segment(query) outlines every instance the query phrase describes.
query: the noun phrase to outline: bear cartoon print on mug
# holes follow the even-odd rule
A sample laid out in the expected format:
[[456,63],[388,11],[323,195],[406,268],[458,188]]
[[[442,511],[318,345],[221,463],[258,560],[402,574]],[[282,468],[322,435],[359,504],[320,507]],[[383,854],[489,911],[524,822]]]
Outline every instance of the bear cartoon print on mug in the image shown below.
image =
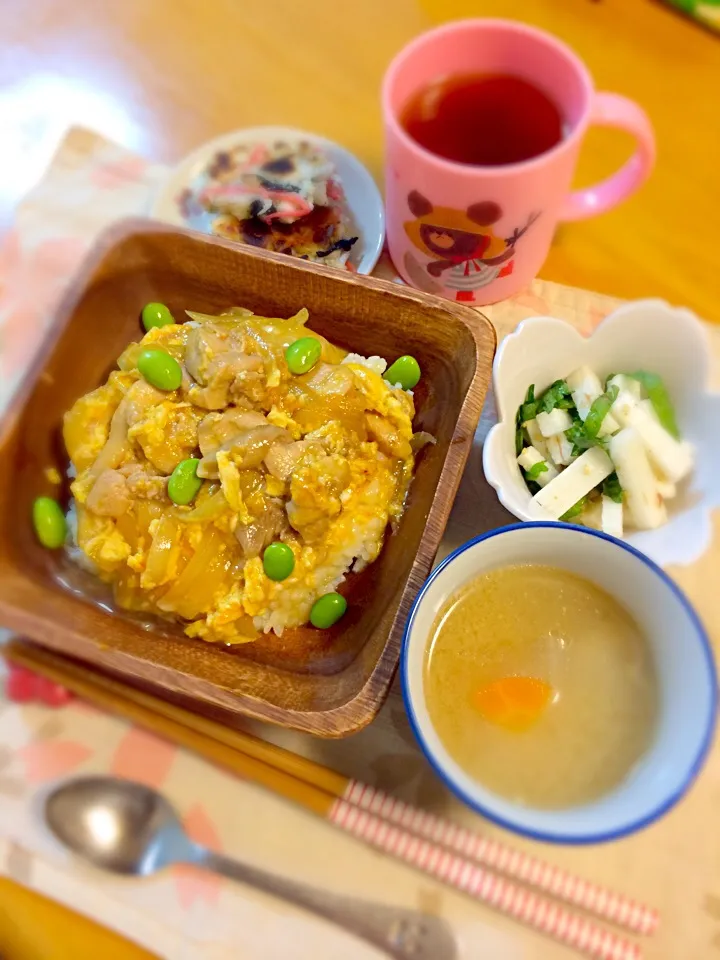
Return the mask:
[[412,278],[414,285],[428,292],[440,292],[443,287],[455,291],[455,300],[474,302],[475,291],[498,278],[509,276],[513,273],[515,246],[540,215],[539,211],[531,213],[523,226],[514,229],[509,237],[501,237],[491,228],[503,215],[499,205],[491,200],[471,204],[465,211],[435,205],[415,189],[407,197],[408,207],[414,218],[404,223],[404,229],[414,247],[431,260],[425,265],[421,264],[410,249],[405,252],[404,263],[406,271]]

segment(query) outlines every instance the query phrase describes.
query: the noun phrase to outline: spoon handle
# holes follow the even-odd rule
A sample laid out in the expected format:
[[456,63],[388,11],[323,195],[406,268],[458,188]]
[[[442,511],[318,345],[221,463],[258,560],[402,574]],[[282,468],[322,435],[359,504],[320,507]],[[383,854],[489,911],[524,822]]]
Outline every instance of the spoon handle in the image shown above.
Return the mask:
[[416,911],[382,906],[350,898],[343,897],[274,875],[211,851],[201,850],[195,862],[199,866],[258,889],[302,907],[340,926],[380,948],[397,960],[454,960],[457,954],[455,940],[448,926],[443,920]]

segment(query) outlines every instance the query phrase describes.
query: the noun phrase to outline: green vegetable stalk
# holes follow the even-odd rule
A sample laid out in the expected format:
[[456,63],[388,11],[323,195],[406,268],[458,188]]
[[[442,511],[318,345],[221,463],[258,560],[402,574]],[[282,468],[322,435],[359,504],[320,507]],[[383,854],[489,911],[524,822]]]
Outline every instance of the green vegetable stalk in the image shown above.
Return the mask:
[[547,472],[548,468],[546,461],[539,461],[528,470],[525,473],[526,480],[537,481],[538,478],[542,473]]
[[622,503],[624,499],[624,491],[618,478],[617,473],[613,472],[603,482],[602,489],[602,493],[617,503]]
[[678,428],[674,409],[667,390],[661,377],[656,374],[645,371],[638,371],[628,375],[640,382],[645,389],[662,426],[676,439],[680,439],[680,433]]
[[537,414],[538,405],[535,400],[534,393],[534,384],[531,384],[526,395],[525,402],[521,405],[519,415],[520,415],[521,423],[524,423],[535,418]]
[[570,395],[570,390],[567,384],[564,380],[556,380],[542,395],[538,403],[538,412],[550,413],[554,408],[566,409],[570,409],[574,407],[574,403]]
[[587,503],[588,499],[587,495],[579,500],[564,513],[559,519],[563,521],[568,521],[576,517],[581,514]]
[[592,403],[584,424],[586,434],[593,442],[597,439],[603,420],[607,415],[612,405],[612,399],[606,394],[602,394]]

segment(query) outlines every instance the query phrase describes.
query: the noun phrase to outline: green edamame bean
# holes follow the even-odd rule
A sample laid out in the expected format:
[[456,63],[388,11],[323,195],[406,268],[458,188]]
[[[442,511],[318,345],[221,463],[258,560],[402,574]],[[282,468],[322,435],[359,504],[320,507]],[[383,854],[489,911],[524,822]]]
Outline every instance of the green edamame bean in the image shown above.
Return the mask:
[[420,366],[415,358],[409,355],[403,355],[396,360],[386,371],[383,376],[386,381],[392,385],[399,384],[405,390],[410,390],[414,388],[420,380],[421,374]]
[[41,544],[48,549],[57,549],[65,543],[67,528],[66,519],[60,506],[55,499],[45,496],[41,496],[34,501],[32,513],[35,532]]
[[193,500],[200,490],[203,482],[201,478],[196,475],[200,459],[189,458],[180,462],[173,471],[168,482],[168,495],[173,502],[180,505],[188,505]]
[[159,327],[176,323],[174,318],[168,307],[164,304],[159,302],[150,302],[143,307],[141,314],[142,323],[146,331]]
[[310,620],[313,626],[322,629],[328,628],[335,624],[344,614],[347,609],[347,602],[343,596],[337,593],[329,593],[322,596],[316,600],[311,609]]
[[160,349],[150,348],[142,351],[137,359],[138,370],[146,381],[158,389],[165,391],[171,391],[180,387],[182,380],[182,370],[178,361],[165,351]]
[[292,373],[299,375],[308,372],[320,359],[322,348],[321,342],[312,337],[305,337],[297,340],[288,346],[285,352],[285,356],[288,367]]
[[289,546],[283,543],[277,541],[268,545],[263,554],[263,566],[265,573],[271,580],[278,581],[284,580],[292,574],[295,564],[295,558],[293,552]]

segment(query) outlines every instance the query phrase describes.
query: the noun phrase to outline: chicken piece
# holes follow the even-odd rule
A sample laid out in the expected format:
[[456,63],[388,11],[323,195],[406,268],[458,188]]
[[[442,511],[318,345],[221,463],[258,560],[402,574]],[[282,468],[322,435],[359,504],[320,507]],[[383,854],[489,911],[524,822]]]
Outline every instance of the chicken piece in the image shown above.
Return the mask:
[[152,387],[143,380],[138,380],[131,385],[112,416],[107,440],[92,465],[86,478],[74,488],[74,495],[82,502],[85,496],[84,487],[98,477],[104,470],[117,468],[132,455],[129,429],[131,425],[138,422],[154,404],[165,401],[166,395]]
[[303,464],[293,475],[290,487],[291,499],[286,508],[289,521],[292,527],[301,533],[306,543],[320,539],[324,534],[330,520],[342,511],[341,493],[349,486],[351,475],[348,460],[333,453]]
[[222,446],[241,434],[255,427],[268,425],[268,421],[263,414],[231,408],[222,413],[211,413],[204,417],[198,428],[198,440],[201,452],[205,458],[215,452]]
[[230,452],[236,466],[240,469],[253,468],[259,466],[272,443],[280,441],[287,442],[291,441],[290,435],[281,428],[266,424],[239,433],[224,444],[208,455],[203,457],[198,467],[198,476],[208,479],[214,479],[218,477],[217,456],[219,452]]
[[372,439],[376,440],[381,451],[391,456],[404,460],[412,455],[412,450],[409,441],[400,435],[396,427],[386,418],[374,413],[367,413],[366,420],[368,431]]
[[352,372],[347,366],[319,363],[306,378],[305,385],[321,395],[345,395],[354,387],[354,380]]
[[131,507],[131,500],[125,477],[119,471],[112,469],[106,469],[99,475],[86,499],[86,507],[99,516],[112,517],[116,518],[124,514]]
[[317,457],[325,453],[322,443],[303,440],[290,443],[276,443],[271,446],[264,458],[264,463],[269,473],[274,477],[283,481],[287,481],[302,458],[307,454],[312,454],[315,450]]
[[207,384],[203,386],[193,385],[188,391],[188,399],[195,405],[208,410],[221,410],[230,403],[229,391],[240,375],[252,373],[261,379],[256,372],[262,365],[262,361],[259,357],[247,356],[237,353],[227,353],[221,358],[210,365]]
[[[105,469],[112,469],[120,465],[130,453],[130,446],[127,435],[127,414],[130,401],[130,390],[121,401],[111,419],[107,440],[88,471],[86,481],[90,482],[98,477]],[[73,493],[81,502],[83,497],[79,489]],[[77,481],[78,487],[84,485]]]
[[204,323],[192,329],[188,337],[185,356],[185,365],[188,371],[195,381],[204,386],[209,383],[211,367],[219,355],[226,353],[231,349],[232,345],[227,333],[217,329],[212,323]]
[[218,410],[228,406],[228,393],[231,386],[238,376],[247,373],[256,373],[263,369],[263,359],[256,355],[247,355],[235,349],[235,345],[226,332],[210,324],[204,324],[193,329],[189,335],[185,359],[185,367],[196,383],[189,387],[187,395],[191,402],[205,409]]
[[261,516],[249,524],[238,524],[235,530],[235,536],[240,544],[247,559],[258,556],[265,547],[278,538],[288,527],[287,517],[280,501],[273,499],[266,502],[266,506]]
[[267,384],[265,376],[261,370],[246,369],[238,372],[230,388],[230,396],[233,403],[249,402],[262,405],[267,409],[271,404],[265,404],[267,392]]
[[141,378],[134,383],[127,392],[124,406],[126,412],[125,416],[127,424],[131,426],[143,419],[148,409],[162,403],[168,399],[168,394],[155,388]]
[[119,468],[119,472],[126,478],[128,490],[133,498],[152,500],[160,500],[165,498],[167,487],[167,478],[156,474],[148,464],[129,463]]

